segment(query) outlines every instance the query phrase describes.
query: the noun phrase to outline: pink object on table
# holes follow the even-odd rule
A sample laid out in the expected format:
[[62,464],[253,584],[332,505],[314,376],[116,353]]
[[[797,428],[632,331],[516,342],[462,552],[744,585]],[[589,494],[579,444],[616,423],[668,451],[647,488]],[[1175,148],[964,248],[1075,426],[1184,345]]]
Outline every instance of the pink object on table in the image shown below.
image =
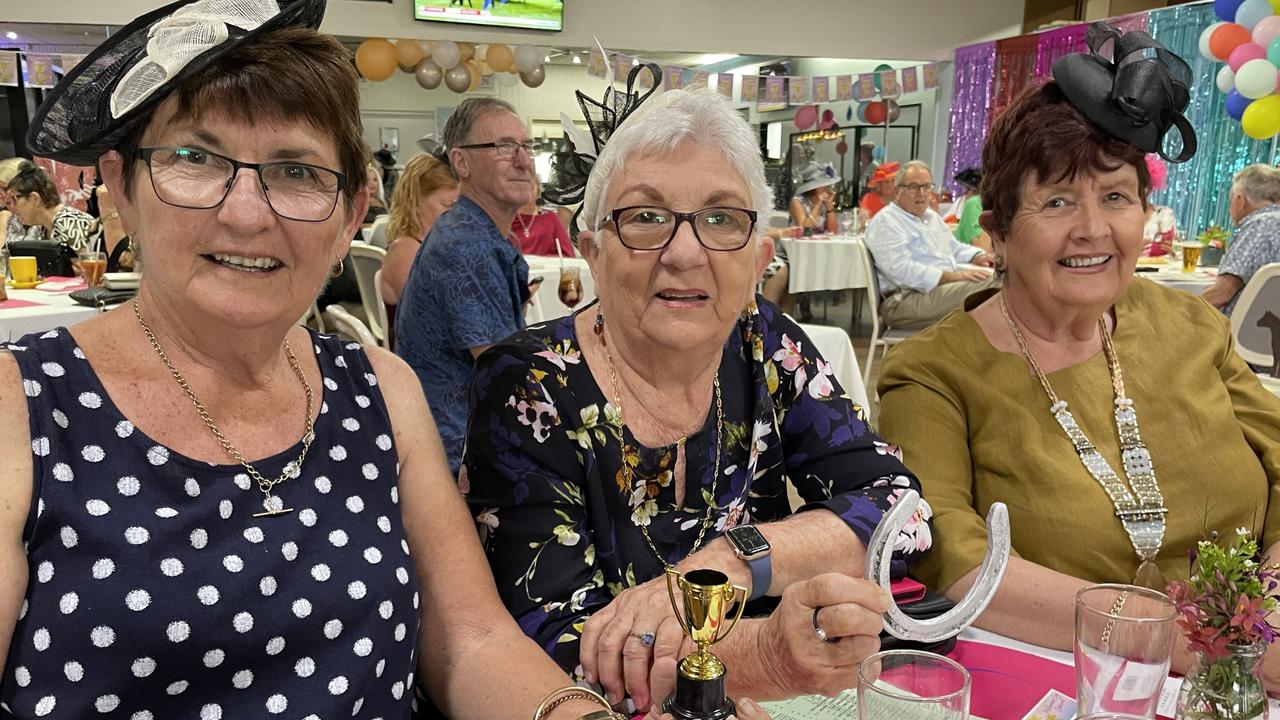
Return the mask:
[[17,299],[7,299],[9,300],[0,301],[0,310],[17,309],[27,307],[35,307],[43,305],[40,303]]
[[75,277],[49,276],[41,284],[37,285],[35,289],[47,292],[63,293],[88,288],[83,278]]
[[971,714],[990,720],[1021,720],[1051,688],[1075,698],[1075,673],[1073,667],[1021,651],[980,642],[960,640],[949,656],[967,669],[972,678],[971,701]]

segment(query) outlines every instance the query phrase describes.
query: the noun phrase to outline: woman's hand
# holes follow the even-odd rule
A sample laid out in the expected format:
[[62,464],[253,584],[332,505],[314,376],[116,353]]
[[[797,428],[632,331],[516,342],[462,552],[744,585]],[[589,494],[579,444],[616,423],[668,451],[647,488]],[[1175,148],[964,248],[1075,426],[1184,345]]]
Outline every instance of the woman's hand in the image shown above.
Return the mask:
[[604,608],[591,616],[585,623],[580,640],[580,658],[587,683],[599,683],[612,703],[618,703],[628,692],[638,709],[648,708],[651,702],[649,671],[656,658],[661,658],[674,669],[674,660],[679,654],[685,634],[674,614],[666,583],[666,576],[662,575],[638,586],[625,590]]
[[[781,602],[760,631],[759,661],[775,686],[795,695],[814,693],[833,696],[857,684],[859,663],[880,649],[879,634],[883,626],[882,613],[889,608],[889,598],[880,587],[871,582],[836,573],[826,573],[788,587],[783,593]],[[822,629],[829,641],[825,642],[819,638],[814,625]]]
[[[748,698],[743,697],[736,701],[736,714],[730,716],[729,720],[772,720],[771,716],[760,706]],[[661,713],[656,707],[646,716],[646,720],[673,720],[673,715]]]

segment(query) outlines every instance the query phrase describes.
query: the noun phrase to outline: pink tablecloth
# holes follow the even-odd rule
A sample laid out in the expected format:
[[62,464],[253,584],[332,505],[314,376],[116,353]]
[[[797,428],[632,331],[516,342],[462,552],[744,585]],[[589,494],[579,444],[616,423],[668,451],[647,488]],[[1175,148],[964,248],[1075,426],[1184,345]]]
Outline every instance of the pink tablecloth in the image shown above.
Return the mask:
[[7,299],[9,300],[0,301],[0,310],[14,309],[39,306],[42,303],[33,302],[17,299]]

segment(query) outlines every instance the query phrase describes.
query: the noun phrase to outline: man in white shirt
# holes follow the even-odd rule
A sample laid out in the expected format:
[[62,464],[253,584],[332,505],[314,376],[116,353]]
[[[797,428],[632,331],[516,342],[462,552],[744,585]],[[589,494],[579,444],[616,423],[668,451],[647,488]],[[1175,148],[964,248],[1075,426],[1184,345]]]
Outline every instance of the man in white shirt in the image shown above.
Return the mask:
[[995,257],[977,247],[958,242],[939,214],[930,208],[933,180],[929,165],[920,161],[912,161],[902,166],[896,177],[897,199],[874,216],[867,228],[865,241],[874,259],[882,295],[881,313],[890,327],[898,329],[915,329],[928,326],[962,304],[966,296],[979,290],[998,286],[999,282],[990,268],[994,266]]

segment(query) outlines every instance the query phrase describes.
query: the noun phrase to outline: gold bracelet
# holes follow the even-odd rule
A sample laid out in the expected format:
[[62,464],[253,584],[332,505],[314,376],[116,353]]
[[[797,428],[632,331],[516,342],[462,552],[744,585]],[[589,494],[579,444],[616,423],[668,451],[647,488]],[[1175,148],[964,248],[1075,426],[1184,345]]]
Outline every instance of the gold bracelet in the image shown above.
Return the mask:
[[1112,606],[1108,615],[1114,616],[1109,618],[1105,626],[1101,637],[1101,641],[1104,651],[1110,653],[1110,638],[1116,622],[1116,618],[1122,610],[1129,596],[1129,591],[1126,590],[1121,592]]
[[565,702],[576,699],[591,700],[601,705],[606,710],[593,712],[578,720],[626,720],[620,715],[613,712],[612,707],[607,700],[592,690],[578,686],[566,686],[552,692],[543,699],[536,711],[533,720],[541,720],[547,716],[556,708]]

